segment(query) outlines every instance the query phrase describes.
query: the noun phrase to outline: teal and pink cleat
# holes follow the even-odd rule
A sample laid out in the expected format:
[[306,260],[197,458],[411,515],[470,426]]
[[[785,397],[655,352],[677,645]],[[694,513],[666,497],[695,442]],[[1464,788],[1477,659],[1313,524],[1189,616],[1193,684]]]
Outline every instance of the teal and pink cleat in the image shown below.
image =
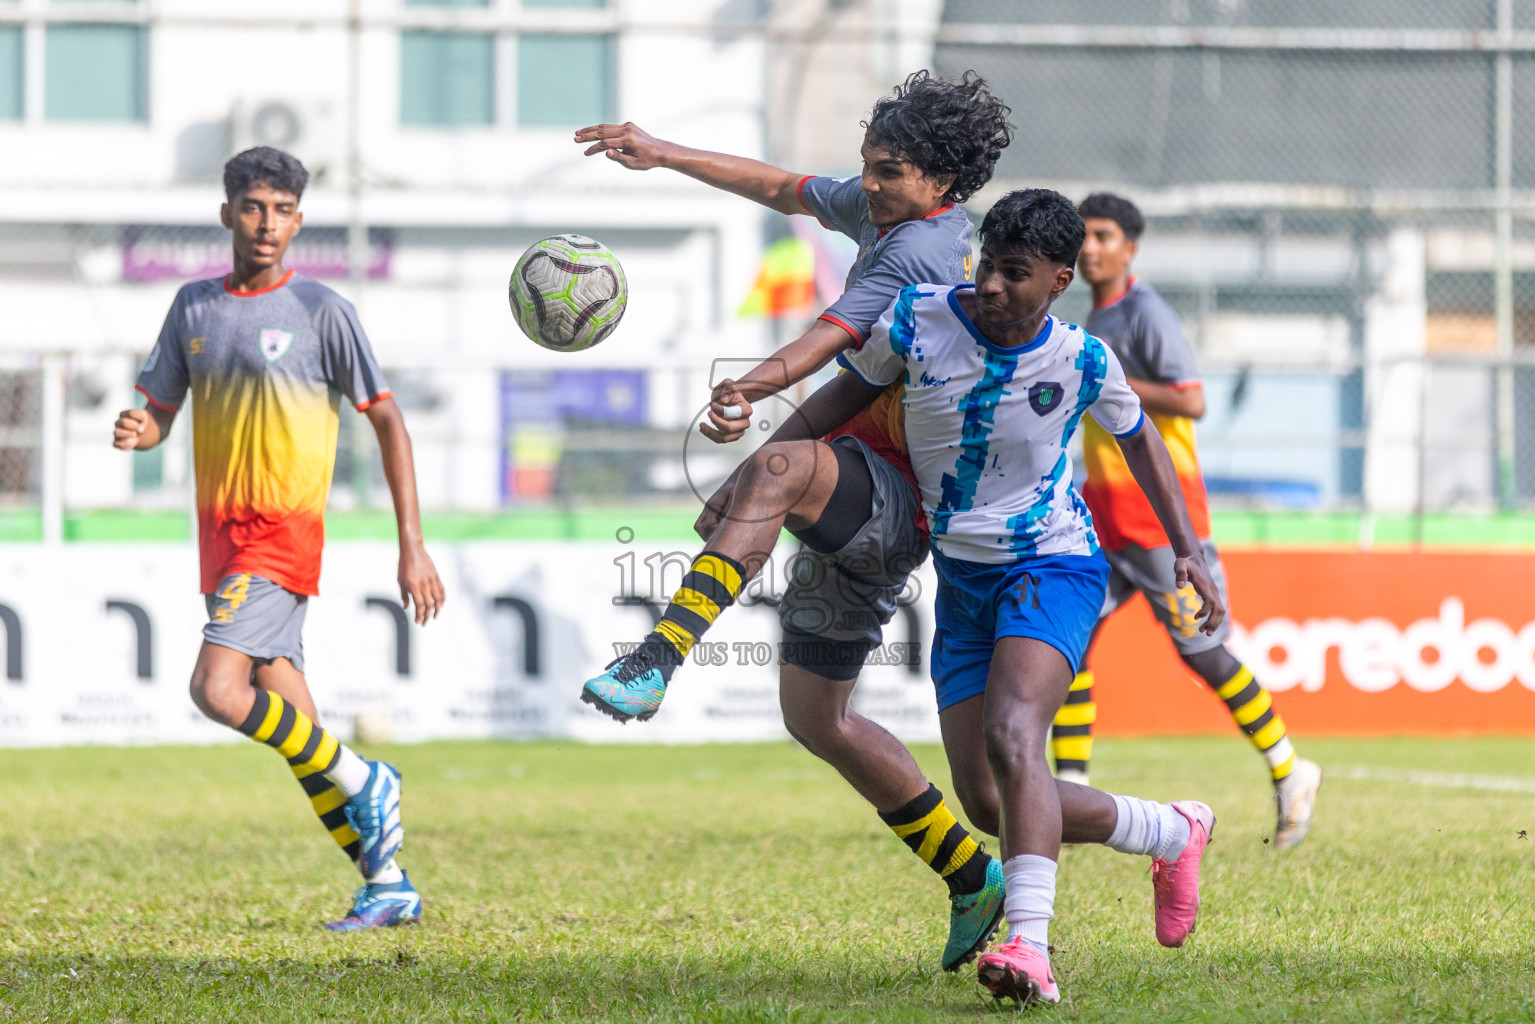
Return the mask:
[[985,885],[976,893],[951,896],[951,915],[949,936],[942,957],[942,966],[945,971],[953,972],[976,957],[993,935],[1003,917],[1005,892],[1003,871],[999,860],[993,856],[988,863]]
[[1191,824],[1189,840],[1179,857],[1175,861],[1155,860],[1152,866],[1156,938],[1165,947],[1179,947],[1195,931],[1200,903],[1199,888],[1199,872],[1203,853],[1211,838],[1216,819],[1210,807],[1199,801],[1180,801],[1170,805]]
[[980,983],[997,999],[1010,998],[1025,1006],[1040,1002],[1055,1003],[1060,1002],[1060,995],[1048,958],[1020,937],[1013,937],[999,947],[982,954],[979,958],[977,968]]
[[411,884],[406,874],[402,871],[402,877],[398,882],[366,884],[355,893],[353,906],[346,918],[323,925],[326,930],[334,932],[346,932],[411,924],[419,920],[422,913],[422,902],[418,893]]
[[603,674],[585,682],[581,694],[581,700],[622,723],[632,720],[647,721],[655,715],[663,701],[671,672],[675,666],[675,650],[648,639],[630,653],[611,662]]

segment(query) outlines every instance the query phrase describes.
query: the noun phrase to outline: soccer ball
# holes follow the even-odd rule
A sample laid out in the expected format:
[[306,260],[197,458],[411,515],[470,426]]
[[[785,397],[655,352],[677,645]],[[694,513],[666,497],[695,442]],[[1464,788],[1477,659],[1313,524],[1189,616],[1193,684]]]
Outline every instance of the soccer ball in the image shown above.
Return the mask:
[[551,350],[571,352],[591,348],[606,338],[617,326],[626,308],[627,286],[622,267],[611,251],[602,243],[578,234],[562,234],[543,239],[526,250],[513,269],[509,285],[509,300],[512,312],[522,331],[535,343]]

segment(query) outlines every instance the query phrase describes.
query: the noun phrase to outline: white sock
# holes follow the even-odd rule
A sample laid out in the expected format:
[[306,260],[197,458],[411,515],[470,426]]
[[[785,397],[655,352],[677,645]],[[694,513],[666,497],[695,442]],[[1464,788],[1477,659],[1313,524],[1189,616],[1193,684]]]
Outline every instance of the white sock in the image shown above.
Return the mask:
[[365,878],[367,884],[390,883],[398,882],[404,877],[402,871],[392,857],[374,876]]
[[334,766],[322,774],[349,798],[364,790],[370,776],[371,770],[367,762],[342,743],[339,747],[339,755]]
[[1161,860],[1174,861],[1181,855],[1191,834],[1190,822],[1170,805],[1129,796],[1111,795],[1116,805],[1118,816],[1114,831],[1105,845],[1119,852],[1135,855],[1148,855]]
[[1042,955],[1048,956],[1048,926],[1053,914],[1057,863],[1039,855],[1018,855],[1003,863],[1005,886],[1005,915],[1009,925],[1009,938],[1020,937]]

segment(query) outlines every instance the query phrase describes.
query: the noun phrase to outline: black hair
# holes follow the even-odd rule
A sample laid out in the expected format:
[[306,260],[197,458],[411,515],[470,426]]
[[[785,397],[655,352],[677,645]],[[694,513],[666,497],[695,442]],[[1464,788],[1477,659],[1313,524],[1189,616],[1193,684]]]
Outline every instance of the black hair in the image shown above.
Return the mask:
[[281,150],[265,145],[242,151],[224,164],[223,181],[227,199],[233,203],[235,197],[259,182],[274,190],[292,193],[296,198],[300,198],[309,180],[309,174],[298,159]]
[[985,215],[979,232],[983,247],[989,247],[998,253],[1015,253],[1041,256],[1051,262],[1067,266],[1075,263],[1085,237],[1085,228],[1076,208],[1066,196],[1052,190],[1033,188],[1010,192],[999,199]]
[[868,135],[887,145],[898,155],[913,164],[927,177],[954,176],[944,198],[952,203],[963,203],[989,181],[1003,149],[1011,142],[1014,128],[1006,119],[1011,110],[991,92],[986,82],[973,71],[966,71],[959,80],[935,76],[924,70],[910,74],[902,85],[876,103],[869,119],[861,123]]
[[1099,192],[1088,196],[1078,207],[1080,215],[1084,218],[1092,217],[1112,220],[1120,227],[1126,238],[1133,241],[1139,239],[1146,227],[1143,215],[1133,202],[1120,196],[1105,192]]

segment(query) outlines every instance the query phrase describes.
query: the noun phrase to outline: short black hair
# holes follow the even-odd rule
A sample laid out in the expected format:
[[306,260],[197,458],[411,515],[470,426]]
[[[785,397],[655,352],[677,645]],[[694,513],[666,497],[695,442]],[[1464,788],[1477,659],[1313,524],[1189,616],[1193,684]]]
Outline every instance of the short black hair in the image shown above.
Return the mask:
[[980,230],[981,244],[998,253],[1016,253],[1041,256],[1049,261],[1066,266],[1074,265],[1085,238],[1085,227],[1076,207],[1063,194],[1047,189],[1033,188],[1010,192],[999,199],[985,215]]
[[964,203],[989,181],[1003,149],[1010,143],[1015,127],[1006,120],[1011,110],[991,92],[986,82],[973,71],[966,71],[959,80],[934,76],[924,70],[910,74],[892,95],[879,99],[868,120],[861,122],[868,135],[890,147],[898,155],[914,164],[926,177],[953,176],[953,182],[944,197],[948,202]]
[[1145,227],[1144,217],[1136,205],[1126,198],[1108,192],[1099,192],[1088,196],[1078,207],[1080,215],[1084,218],[1092,217],[1112,220],[1119,226],[1127,239],[1136,241],[1142,234]]
[[223,181],[227,200],[232,202],[236,196],[260,182],[275,190],[289,192],[300,199],[309,181],[309,174],[300,161],[289,153],[269,146],[260,146],[242,151],[224,164]]

